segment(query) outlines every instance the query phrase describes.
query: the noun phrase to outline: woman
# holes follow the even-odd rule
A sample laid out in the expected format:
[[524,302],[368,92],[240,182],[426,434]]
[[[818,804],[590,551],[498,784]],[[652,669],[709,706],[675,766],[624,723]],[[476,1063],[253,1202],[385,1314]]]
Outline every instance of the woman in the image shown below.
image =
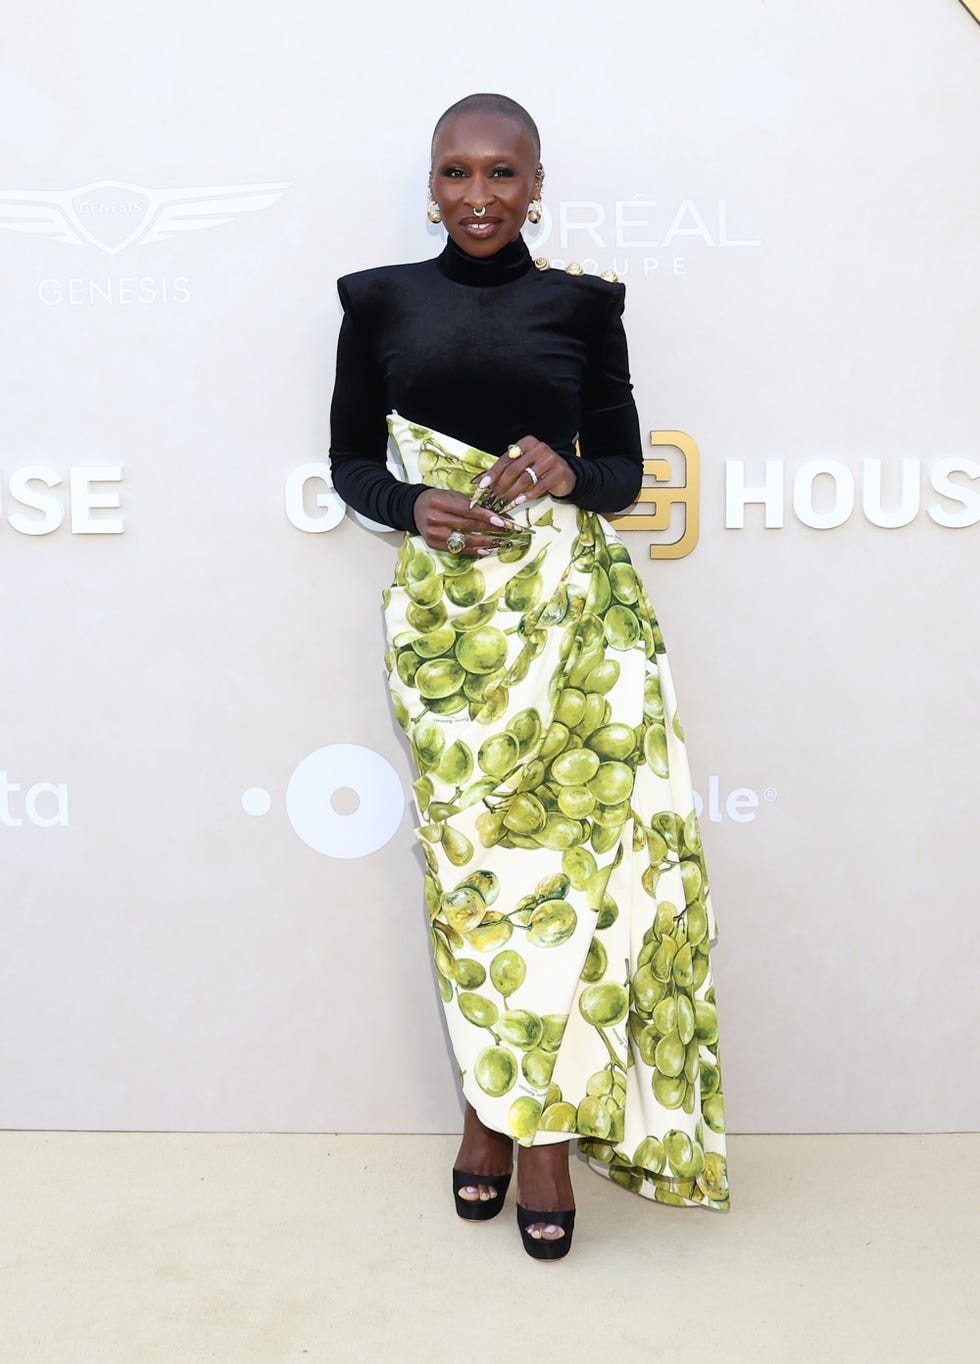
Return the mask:
[[[337,283],[344,309],[331,418],[334,486],[354,509],[407,533],[385,601],[389,680],[396,716],[411,738],[435,963],[466,1104],[465,1129],[452,1177],[458,1215],[482,1221],[500,1212],[519,1142],[517,1212],[524,1248],[535,1258],[558,1259],[570,1249],[575,1207],[566,1157],[573,1136],[592,1167],[633,1191],[669,1204],[728,1208],[724,1121],[709,945],[715,926],[686,757],[666,655],[655,617],[624,545],[604,517],[636,501],[643,459],[622,323],[624,286],[532,260],[520,233],[524,220],[539,221],[542,179],[537,128],[523,107],[500,95],[472,95],[446,110],[433,136],[429,215],[449,233],[444,251],[431,261],[357,272]],[[385,467],[389,435],[406,473],[400,482]]]

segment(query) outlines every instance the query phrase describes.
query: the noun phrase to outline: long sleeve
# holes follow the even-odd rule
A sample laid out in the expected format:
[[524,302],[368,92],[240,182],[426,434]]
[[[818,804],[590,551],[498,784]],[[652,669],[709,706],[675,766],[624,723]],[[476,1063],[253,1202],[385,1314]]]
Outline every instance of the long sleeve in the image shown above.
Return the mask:
[[395,478],[386,467],[388,403],[385,384],[368,326],[358,319],[345,279],[338,280],[338,291],[345,310],[338,339],[336,376],[330,416],[331,430],[330,456],[334,487],[348,505],[377,522],[412,533],[416,531],[413,510],[415,502],[425,489],[425,484],[407,484]]
[[619,283],[612,286],[605,327],[598,332],[590,354],[583,388],[579,435],[582,458],[571,461],[577,484],[565,500],[592,511],[615,513],[634,504],[642,482],[643,455],[638,416],[630,382],[627,342],[622,320],[625,303],[625,286]]
[[522,237],[483,261],[467,256],[450,240],[440,257],[424,262],[373,268],[340,277],[337,288],[344,311],[338,344],[336,381],[332,400],[330,453],[335,488],[353,509],[383,524],[415,533],[414,506],[427,485],[401,482],[386,468],[387,414],[394,409],[409,420],[493,454],[530,431],[570,461],[577,483],[565,500],[594,512],[617,512],[633,505],[642,481],[642,445],[631,383],[624,325],[625,286],[597,278],[534,268]]

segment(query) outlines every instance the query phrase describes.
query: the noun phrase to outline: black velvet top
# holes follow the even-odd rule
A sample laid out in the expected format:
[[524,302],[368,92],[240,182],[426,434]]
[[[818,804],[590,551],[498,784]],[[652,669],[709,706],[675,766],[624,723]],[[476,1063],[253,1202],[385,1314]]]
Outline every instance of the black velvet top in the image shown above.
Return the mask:
[[[414,533],[413,506],[427,485],[398,482],[386,468],[387,414],[394,409],[404,418],[494,454],[502,454],[509,443],[532,434],[570,461],[577,481],[566,500],[596,512],[619,512],[634,503],[642,477],[642,447],[628,366],[627,342],[621,320],[626,296],[624,284],[536,268],[521,236],[488,258],[471,257],[449,239],[439,257],[417,263],[376,268],[345,275],[337,282],[344,315],[339,337],[336,381],[331,408],[331,458],[334,486],[346,503],[375,521]],[[582,459],[574,457],[577,435]]]

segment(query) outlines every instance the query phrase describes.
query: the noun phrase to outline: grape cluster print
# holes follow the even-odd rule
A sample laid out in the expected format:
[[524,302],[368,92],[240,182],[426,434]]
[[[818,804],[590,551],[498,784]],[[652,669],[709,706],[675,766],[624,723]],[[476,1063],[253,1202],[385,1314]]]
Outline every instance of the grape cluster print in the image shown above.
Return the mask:
[[[482,560],[431,550],[419,536],[406,536],[385,601],[389,646],[386,662],[396,717],[408,735],[417,771],[418,834],[426,859],[425,890],[435,966],[465,1093],[487,1123],[525,1143],[574,1136],[594,1167],[626,1188],[662,1202],[723,1208],[729,1206],[717,1020],[709,945],[715,926],[681,727],[660,629],[627,549],[602,517],[544,497],[524,510],[524,531],[501,553]],[[404,422],[396,438],[407,468],[434,485],[467,492],[492,457]]]

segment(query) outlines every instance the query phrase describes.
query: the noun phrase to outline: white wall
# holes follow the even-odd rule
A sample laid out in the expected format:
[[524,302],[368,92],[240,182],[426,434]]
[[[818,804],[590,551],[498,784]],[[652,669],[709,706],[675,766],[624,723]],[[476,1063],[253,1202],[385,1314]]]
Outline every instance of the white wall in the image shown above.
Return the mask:
[[[3,305],[0,472],[0,1126],[18,1128],[441,1131],[458,1124],[459,1110],[430,972],[416,856],[403,804],[409,770],[382,684],[380,600],[398,537],[371,535],[309,481],[306,530],[287,517],[283,490],[298,466],[325,460],[341,272],[435,254],[441,239],[424,221],[428,134],[441,109],[472,89],[501,89],[528,104],[542,128],[550,226],[534,253],[621,271],[636,390],[644,430],[686,432],[700,448],[700,541],[685,558],[649,557],[682,531],[628,530],[671,652],[697,785],[721,938],[715,959],[732,1130],[941,1130],[977,1127],[980,1105],[970,1074],[977,1024],[974,796],[980,753],[976,652],[980,466],[976,333],[980,304],[980,28],[957,0],[635,3],[607,12],[582,3],[425,17],[388,1],[335,10],[310,3],[66,7],[41,0],[9,17],[0,64],[0,228],[0,263]],[[904,460],[922,505],[903,525],[885,529],[862,511],[860,488],[880,470],[886,509],[897,506]],[[783,510],[725,514],[725,486],[761,483],[766,460]],[[337,785],[361,793],[356,815],[328,809]],[[89,481],[116,504],[85,512]],[[960,501],[936,492],[952,463]],[[17,482],[42,465],[55,487]]]

